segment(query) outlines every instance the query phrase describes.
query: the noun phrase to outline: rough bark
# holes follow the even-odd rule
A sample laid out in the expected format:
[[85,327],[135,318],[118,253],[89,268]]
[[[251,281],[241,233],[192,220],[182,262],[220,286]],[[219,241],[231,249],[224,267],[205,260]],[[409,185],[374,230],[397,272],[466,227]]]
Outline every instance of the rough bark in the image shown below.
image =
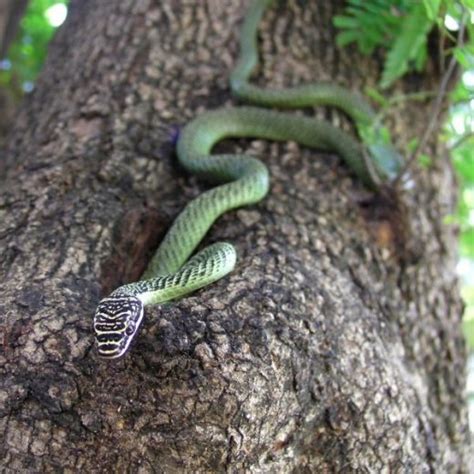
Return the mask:
[[[414,188],[395,198],[369,195],[336,156],[314,152],[291,143],[273,144],[261,141],[236,141],[221,147],[248,151],[264,158],[272,173],[271,195],[258,205],[227,214],[213,227],[206,241],[224,239],[236,244],[240,256],[236,270],[227,278],[179,302],[149,309],[143,330],[130,355],[115,364],[99,361],[93,349],[92,316],[99,297],[123,282],[135,280],[171,222],[185,203],[206,187],[176,167],[171,140],[174,130],[203,110],[231,104],[227,81],[237,53],[237,34],[247,1],[72,0],[69,18],[53,42],[47,64],[32,96],[24,103],[4,159],[8,171],[0,199],[1,278],[0,429],[0,465],[7,470],[27,472],[234,472],[246,470],[254,472],[453,472],[466,470],[465,451],[468,436],[463,396],[465,351],[460,329],[461,307],[454,270],[456,234],[442,219],[453,210],[455,182],[442,148],[433,142],[430,153],[438,158],[433,167],[414,172]],[[358,90],[376,83],[381,63],[335,47],[331,18],[341,2],[289,2],[266,14],[261,30],[263,59],[259,81],[263,84],[295,84],[313,80],[331,80]],[[390,117],[400,148],[412,135],[420,135],[429,116],[429,104],[403,103]],[[432,58],[427,75],[408,77],[394,93],[434,89],[439,79],[438,59]],[[334,111],[316,111],[350,130],[350,124]]]

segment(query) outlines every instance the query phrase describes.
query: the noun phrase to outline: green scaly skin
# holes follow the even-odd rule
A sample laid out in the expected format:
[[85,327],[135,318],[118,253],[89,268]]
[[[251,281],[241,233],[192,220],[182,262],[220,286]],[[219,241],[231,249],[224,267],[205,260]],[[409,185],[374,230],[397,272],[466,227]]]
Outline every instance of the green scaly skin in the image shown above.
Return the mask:
[[388,130],[377,122],[377,115],[368,102],[358,93],[331,83],[313,83],[285,89],[277,89],[263,88],[250,84],[249,80],[252,74],[257,68],[259,60],[258,55],[257,30],[263,14],[268,7],[273,4],[274,0],[261,0],[252,2],[241,29],[240,44],[241,55],[230,77],[231,89],[235,97],[242,101],[266,107],[289,108],[300,108],[318,105],[332,106],[346,113],[355,123],[358,133],[363,142],[367,158],[371,160],[374,176],[370,177],[372,187],[377,187],[374,178],[378,181],[391,180],[396,178],[403,165],[403,160],[391,143]]
[[269,174],[265,165],[253,157],[235,154],[210,155],[213,145],[227,137],[253,137],[281,141],[292,140],[309,147],[337,152],[368,187],[375,187],[373,176],[366,168],[364,153],[368,150],[374,169],[382,179],[390,179],[401,165],[401,161],[392,146],[381,138],[382,134],[374,122],[375,113],[363,98],[341,87],[325,84],[311,84],[289,89],[278,90],[263,89],[252,85],[247,81],[258,64],[257,35],[258,26],[265,9],[271,4],[272,0],[257,0],[252,3],[243,24],[240,41],[241,55],[231,77],[231,88],[235,96],[244,101],[268,107],[292,108],[319,105],[332,105],[342,110],[353,119],[364,142],[365,148],[348,134],[323,121],[255,107],[236,107],[206,112],[184,127],[177,144],[177,153],[180,163],[187,171],[219,185],[205,192],[189,203],[176,219],[154,256],[140,281],[119,287],[111,295],[100,302],[94,320],[99,355],[108,358],[120,357],[125,353],[137,332],[143,317],[145,305],[160,303],[178,298],[220,279],[233,269],[236,261],[236,252],[231,244],[223,242],[211,245],[194,256],[190,257],[216,219],[227,211],[260,201],[267,194],[269,187]]

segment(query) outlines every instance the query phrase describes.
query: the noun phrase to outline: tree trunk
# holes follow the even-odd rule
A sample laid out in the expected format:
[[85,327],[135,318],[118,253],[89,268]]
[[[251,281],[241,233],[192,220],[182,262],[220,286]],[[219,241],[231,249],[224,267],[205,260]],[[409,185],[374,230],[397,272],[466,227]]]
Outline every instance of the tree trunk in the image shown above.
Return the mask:
[[[401,194],[370,195],[335,155],[319,153],[296,145],[237,140],[220,148],[246,151],[263,158],[271,170],[271,194],[260,204],[226,214],[212,229],[205,241],[228,240],[236,245],[240,257],[235,271],[228,277],[178,302],[148,308],[143,330],[128,356],[114,364],[98,360],[93,344],[92,317],[99,298],[122,283],[135,280],[180,209],[207,186],[177,168],[172,145],[173,132],[204,110],[231,104],[228,77],[237,55],[237,35],[248,1],[72,0],[69,18],[52,43],[48,60],[35,92],[24,102],[2,161],[7,173],[0,198],[1,282],[0,427],[0,465],[6,470],[25,472],[377,472],[466,472],[467,419],[463,397],[465,349],[460,327],[462,309],[455,274],[456,234],[442,219],[455,209],[455,180],[444,149],[433,141],[429,152],[436,163],[413,174],[414,188]],[[343,2],[290,1],[267,13],[261,26],[262,67],[256,82],[277,86],[329,79],[357,91],[376,84],[381,62],[359,56],[355,49],[337,50],[331,19]],[[392,110],[391,125],[400,149],[414,136],[420,136],[430,116],[430,103],[405,103]],[[433,54],[427,75],[414,75],[399,83],[393,94],[435,89],[439,81],[438,60]],[[319,109],[314,113],[350,130],[351,124],[335,111]]]

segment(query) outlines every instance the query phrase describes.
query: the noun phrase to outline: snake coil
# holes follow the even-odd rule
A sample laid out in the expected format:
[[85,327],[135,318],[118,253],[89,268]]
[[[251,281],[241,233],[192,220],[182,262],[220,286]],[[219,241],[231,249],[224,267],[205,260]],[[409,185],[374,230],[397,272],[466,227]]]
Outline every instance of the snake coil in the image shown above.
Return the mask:
[[231,89],[235,97],[243,101],[266,107],[290,108],[320,105],[329,105],[342,109],[354,122],[364,145],[327,122],[305,117],[295,116],[259,107],[234,107],[205,112],[185,126],[178,139],[177,154],[181,165],[189,172],[219,185],[205,192],[189,203],[177,217],[148,266],[140,281],[121,286],[99,302],[94,319],[94,327],[99,356],[106,358],[117,358],[125,354],[137,332],[144,315],[144,306],[176,299],[216,281],[230,272],[235,267],[236,251],[231,244],[224,242],[216,243],[190,257],[216,219],[229,210],[260,201],[267,194],[269,187],[269,174],[265,165],[254,157],[236,154],[210,155],[213,145],[227,137],[251,137],[282,141],[292,140],[309,147],[337,152],[347,163],[356,175],[369,187],[376,186],[363,158],[366,152],[379,178],[388,180],[394,177],[401,166],[402,160],[390,143],[383,139],[383,135],[375,122],[375,113],[367,102],[359,95],[337,85],[315,83],[288,89],[264,89],[249,83],[249,79],[258,64],[257,33],[261,17],[272,0],[254,0],[245,17],[240,36],[240,56],[230,78]]

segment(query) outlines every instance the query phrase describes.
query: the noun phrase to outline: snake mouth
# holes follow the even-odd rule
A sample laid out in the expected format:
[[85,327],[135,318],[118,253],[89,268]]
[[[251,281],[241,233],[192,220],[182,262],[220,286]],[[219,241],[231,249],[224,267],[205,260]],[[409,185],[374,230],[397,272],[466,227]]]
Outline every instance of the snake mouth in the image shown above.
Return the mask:
[[122,357],[125,353],[126,352],[126,348],[121,348],[121,347],[114,344],[104,343],[106,344],[99,345],[98,348],[98,353],[99,357],[106,359],[114,359]]
[[109,360],[116,359],[123,357],[127,350],[129,346],[118,346],[111,344],[104,344],[98,347],[98,354],[100,358]]
[[128,295],[112,296],[102,299],[99,304],[94,317],[94,326],[97,349],[99,357],[106,359],[114,359],[122,357],[126,352],[138,331],[144,314],[144,309],[143,304],[139,299],[134,296]]
[[96,336],[97,350],[99,357],[106,359],[116,359],[122,357],[126,352],[131,342],[132,338],[127,339],[124,335],[116,332],[98,333],[96,328]]

